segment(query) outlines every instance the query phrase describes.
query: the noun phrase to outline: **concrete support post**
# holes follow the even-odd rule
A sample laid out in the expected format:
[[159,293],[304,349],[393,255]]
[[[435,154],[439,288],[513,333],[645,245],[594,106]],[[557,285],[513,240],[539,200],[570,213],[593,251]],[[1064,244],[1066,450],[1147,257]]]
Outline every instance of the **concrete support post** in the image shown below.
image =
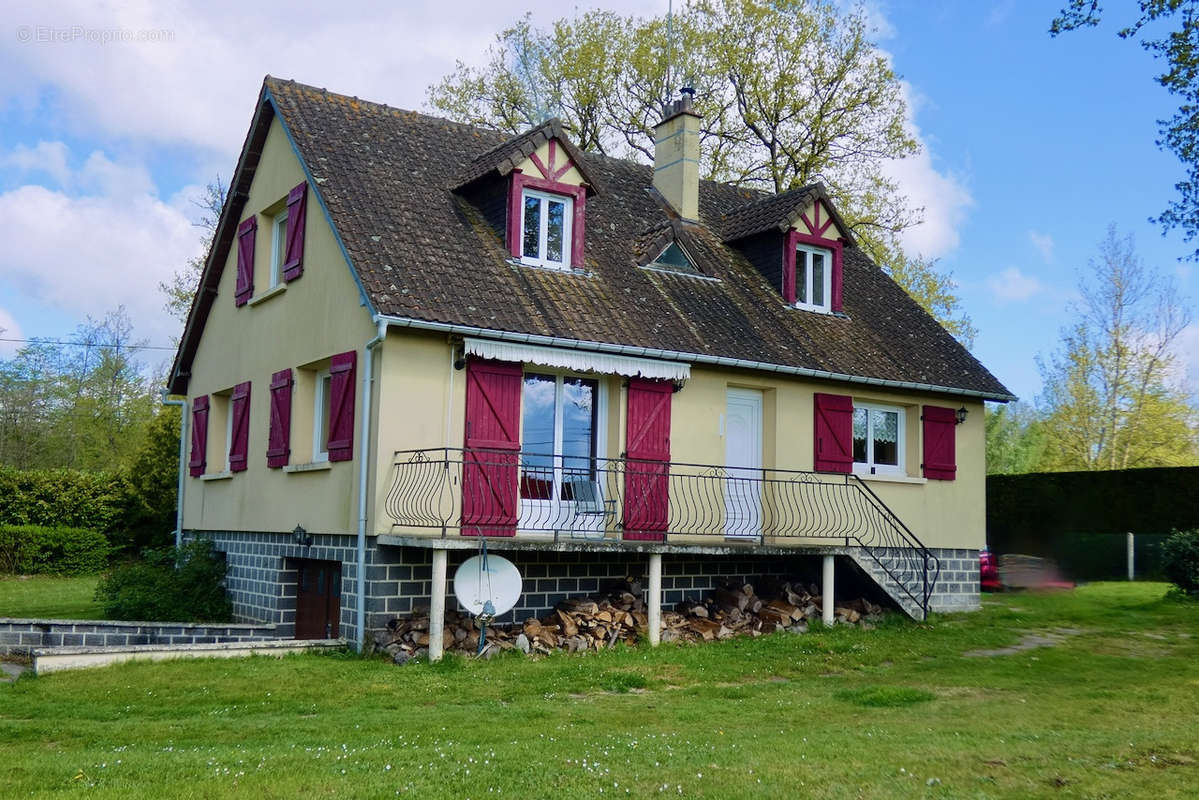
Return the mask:
[[443,654],[443,647],[446,589],[448,551],[444,549],[433,549],[432,554],[432,572],[429,627],[429,658],[431,662],[439,661]]
[[1129,581],[1135,580],[1135,538],[1133,532],[1127,532],[1127,577]]
[[834,622],[834,614],[835,598],[834,591],[835,557],[827,554],[823,559],[822,588],[822,619],[825,626],[832,626]]
[[660,553],[654,553],[649,555],[648,589],[648,616],[649,638],[651,646],[657,646],[660,641],[662,589],[662,557]]

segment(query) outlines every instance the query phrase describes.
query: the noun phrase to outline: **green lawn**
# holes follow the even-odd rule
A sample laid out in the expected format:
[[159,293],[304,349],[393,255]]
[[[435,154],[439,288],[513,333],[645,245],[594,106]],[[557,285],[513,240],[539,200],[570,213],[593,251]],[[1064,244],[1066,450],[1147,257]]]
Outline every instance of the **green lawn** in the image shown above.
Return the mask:
[[[128,665],[19,680],[0,689],[0,782],[7,796],[167,797],[483,797],[944,798],[1192,798],[1199,786],[1199,604],[1166,598],[1163,584],[1095,584],[1067,594],[988,597],[982,613],[939,618],[926,625],[896,621],[872,631],[852,629],[736,640],[705,646],[630,649],[596,656],[557,656],[531,662],[517,655],[484,662],[462,660],[400,668],[347,655]],[[1033,631],[1061,644],[986,657],[964,657],[963,652],[1015,645]]]
[[102,607],[93,599],[99,576],[64,577],[50,576],[22,576],[0,575],[0,617],[63,619],[104,619]]

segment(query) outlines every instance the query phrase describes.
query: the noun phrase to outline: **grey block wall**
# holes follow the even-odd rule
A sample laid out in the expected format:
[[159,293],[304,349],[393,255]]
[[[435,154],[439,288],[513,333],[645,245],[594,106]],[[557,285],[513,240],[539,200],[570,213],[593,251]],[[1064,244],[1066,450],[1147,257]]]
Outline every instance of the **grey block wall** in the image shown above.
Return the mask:
[[26,653],[35,648],[79,646],[98,647],[162,644],[192,644],[272,640],[278,638],[274,625],[183,624],[177,623],[12,619],[0,619],[0,654]]
[[[215,549],[226,554],[228,587],[237,620],[273,624],[281,638],[294,635],[297,562],[298,558],[341,562],[342,596],[339,636],[351,642],[358,641],[355,613],[356,573],[356,538],[350,535],[315,534],[312,547],[298,547],[289,533],[207,532],[191,534],[213,540]],[[496,622],[513,622],[545,614],[566,597],[594,594],[626,576],[645,581],[647,555],[621,553],[518,551],[494,551],[515,563],[524,578],[524,592],[516,607]],[[374,537],[368,537],[366,553],[366,608],[368,632],[382,627],[389,619],[429,605],[433,551],[426,548],[378,546]],[[745,581],[761,576],[789,576],[818,564],[819,556],[702,556],[668,554],[663,557],[663,604],[668,607],[684,599],[697,600],[720,584],[730,580]],[[941,575],[930,603],[935,612],[978,609],[978,550],[941,549],[933,551],[942,561]],[[451,590],[454,570],[476,550],[454,550],[449,552],[447,609],[459,608]],[[875,577],[858,556],[864,572]]]

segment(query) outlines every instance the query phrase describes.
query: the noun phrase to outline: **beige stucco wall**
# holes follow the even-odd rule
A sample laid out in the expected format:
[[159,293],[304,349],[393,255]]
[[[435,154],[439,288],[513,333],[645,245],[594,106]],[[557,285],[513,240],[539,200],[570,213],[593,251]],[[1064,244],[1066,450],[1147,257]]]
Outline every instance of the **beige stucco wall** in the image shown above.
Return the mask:
[[[818,233],[819,229],[829,220],[823,203],[818,200],[807,205],[802,215],[792,227],[801,234],[815,236],[825,239],[831,242],[836,240],[841,233],[835,223],[826,229],[823,234]],[[804,221],[805,217],[813,223],[814,228],[810,226]]]
[[[809,471],[813,469],[814,392],[850,394],[857,401],[899,406],[905,409],[904,477],[862,476],[868,485],[927,546],[981,548],[985,537],[985,495],[983,403],[948,397],[883,390],[856,384],[840,384],[693,366],[691,380],[672,398],[672,459],[677,462],[724,466],[726,451],[723,430],[727,391],[731,386],[763,390],[763,467]],[[453,347],[445,336],[391,330],[382,351],[380,390],[382,409],[378,426],[380,458],[375,489],[376,532],[415,534],[432,532],[413,528],[393,529],[384,503],[395,478],[393,451],[429,447],[462,447],[464,430],[465,372],[452,370]],[[966,406],[970,413],[966,423],[956,428],[957,479],[949,482],[921,478],[921,405]],[[619,457],[625,449],[626,408],[624,379],[610,375],[602,382],[607,393],[604,456]],[[456,491],[449,519],[457,519]],[[525,371],[553,371],[528,366]]]
[[[549,142],[545,142],[534,152],[551,173],[570,162],[569,154],[559,145],[555,143],[555,160],[550,162]],[[550,176],[543,175],[540,169],[530,156],[518,165],[518,169],[526,175],[537,178],[550,179]],[[574,186],[579,186],[584,182],[581,174],[573,165],[560,177],[552,179],[558,182]]]
[[[355,434],[354,459],[305,473],[266,468],[270,379],[273,372],[290,367],[298,379],[293,398],[292,465],[311,458],[312,420],[312,381],[297,367],[320,367],[333,354],[357,349],[359,383],[363,366],[363,347],[374,335],[374,328],[337,243],[311,188],[308,198],[303,276],[270,295],[267,270],[271,254],[271,226],[268,216],[259,216],[255,258],[255,301],[235,308],[236,246],[231,248],[192,368],[187,398],[222,392],[245,380],[251,381],[248,470],[219,480],[186,479],[183,528],[201,530],[289,531],[298,523],[312,532],[351,532],[356,529],[359,438]],[[277,207],[290,189],[304,180],[304,173],[277,119],[271,126],[241,220]],[[209,426],[209,471],[215,473],[224,468],[224,426],[214,413]],[[361,429],[358,409],[361,399],[359,384],[355,413],[356,428]]]

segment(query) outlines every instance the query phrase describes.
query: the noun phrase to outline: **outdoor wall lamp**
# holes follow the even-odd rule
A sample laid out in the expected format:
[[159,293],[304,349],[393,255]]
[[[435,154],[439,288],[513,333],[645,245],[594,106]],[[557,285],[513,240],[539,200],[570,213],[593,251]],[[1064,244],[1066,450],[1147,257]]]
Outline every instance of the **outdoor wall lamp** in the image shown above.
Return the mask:
[[313,536],[305,530],[301,525],[297,524],[292,533],[295,542],[298,546],[305,547],[310,547],[313,542]]
[[959,425],[965,422],[968,414],[968,410],[964,406],[955,411],[955,423]]

